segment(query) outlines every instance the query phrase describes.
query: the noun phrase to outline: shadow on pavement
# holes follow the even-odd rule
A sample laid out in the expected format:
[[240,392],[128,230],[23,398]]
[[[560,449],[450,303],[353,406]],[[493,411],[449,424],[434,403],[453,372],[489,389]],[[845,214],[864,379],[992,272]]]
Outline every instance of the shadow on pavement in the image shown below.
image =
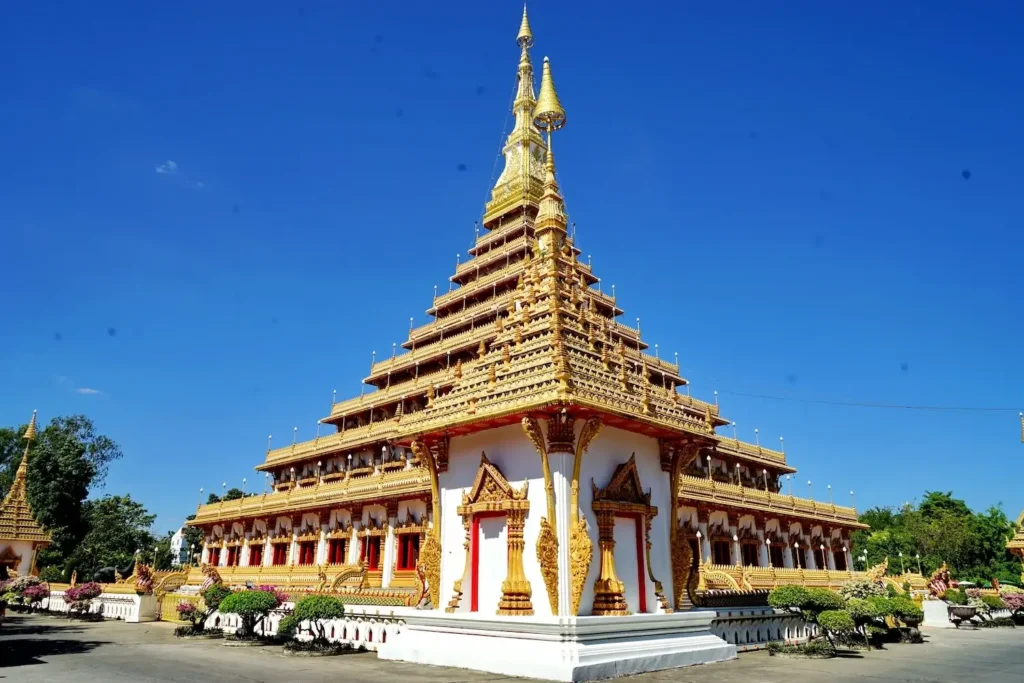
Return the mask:
[[43,663],[42,658],[54,655],[69,654],[76,654],[88,652],[101,645],[109,644],[108,641],[93,641],[21,638],[21,639],[0,641],[0,667],[16,666]]

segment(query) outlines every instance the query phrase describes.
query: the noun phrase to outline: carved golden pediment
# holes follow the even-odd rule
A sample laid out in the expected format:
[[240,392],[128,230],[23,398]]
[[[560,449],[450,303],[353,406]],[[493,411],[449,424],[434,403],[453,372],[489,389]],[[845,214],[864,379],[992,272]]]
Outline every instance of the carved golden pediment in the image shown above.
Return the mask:
[[641,506],[650,507],[651,492],[644,492],[637,468],[634,453],[627,462],[617,467],[608,485],[600,490],[592,480],[593,496],[594,502],[605,501]]
[[482,452],[480,465],[473,484],[469,492],[463,494],[462,504],[458,509],[458,514],[463,515],[481,511],[492,510],[525,509],[528,505],[527,496],[528,482],[524,482],[523,486],[519,489],[514,489],[496,466],[487,459],[486,453]]

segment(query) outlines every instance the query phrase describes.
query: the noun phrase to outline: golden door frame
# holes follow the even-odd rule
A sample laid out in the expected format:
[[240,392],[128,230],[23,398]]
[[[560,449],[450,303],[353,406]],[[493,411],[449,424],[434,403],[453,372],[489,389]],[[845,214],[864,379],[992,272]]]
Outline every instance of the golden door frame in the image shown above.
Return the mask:
[[[651,540],[650,536],[651,519],[658,514],[658,509],[650,504],[651,492],[644,492],[633,453],[627,462],[619,465],[605,488],[599,489],[592,480],[593,497],[592,508],[598,518],[600,565],[600,573],[594,584],[594,599],[592,614],[596,616],[620,616],[629,614],[625,599],[625,585],[616,575],[614,560],[614,529],[616,516],[637,519],[637,542],[639,555],[642,534],[643,554],[640,558],[646,569],[646,576],[655,585],[655,596],[663,610],[670,611],[661,584],[654,576],[650,560]],[[640,584],[639,589],[641,613],[646,611],[646,586]],[[638,575],[638,580],[644,583],[644,575]]]
[[464,546],[466,550],[465,566],[462,577],[455,582],[453,596],[446,611],[453,612],[457,610],[462,596],[463,584],[471,566],[471,556],[475,540],[471,537],[474,515],[505,515],[507,531],[507,575],[501,586],[502,593],[496,614],[502,616],[529,616],[533,614],[531,599],[532,591],[523,566],[524,537],[525,518],[529,510],[528,481],[518,490],[512,487],[497,467],[487,459],[486,453],[482,452],[480,464],[470,491],[462,495],[462,503],[456,511],[462,517],[466,534]]

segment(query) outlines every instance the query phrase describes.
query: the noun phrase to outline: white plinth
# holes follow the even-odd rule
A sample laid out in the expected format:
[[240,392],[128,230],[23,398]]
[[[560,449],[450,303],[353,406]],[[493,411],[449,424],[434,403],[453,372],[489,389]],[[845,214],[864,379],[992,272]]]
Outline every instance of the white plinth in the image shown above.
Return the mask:
[[924,600],[922,604],[924,615],[923,627],[932,628],[955,628],[955,625],[949,620],[947,603],[941,600]]
[[714,611],[692,611],[670,614],[647,614],[621,617],[519,618],[428,612],[408,616],[402,633],[378,648],[379,658],[472,669],[499,674],[571,682],[596,680],[652,671],[721,661],[736,658],[736,648],[710,632],[710,625],[715,616]]

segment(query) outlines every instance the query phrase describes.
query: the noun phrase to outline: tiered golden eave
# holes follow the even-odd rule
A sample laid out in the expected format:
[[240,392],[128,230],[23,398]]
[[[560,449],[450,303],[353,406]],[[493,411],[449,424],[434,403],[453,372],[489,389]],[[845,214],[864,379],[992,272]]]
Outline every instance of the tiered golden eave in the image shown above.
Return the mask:
[[565,121],[547,59],[539,98],[534,95],[531,57],[532,32],[520,34],[519,85],[513,108],[517,120],[504,149],[506,166],[494,189],[481,233],[451,280],[459,285],[454,291],[435,297],[430,311],[436,319],[411,330],[401,352],[373,363],[365,382],[375,390],[335,403],[323,422],[337,427],[337,433],[269,451],[259,469],[270,471],[371,449],[374,453],[384,444],[404,446],[419,437],[450,435],[512,423],[523,415],[571,408],[578,413],[602,413],[611,425],[665,439],[696,437],[723,456],[778,473],[792,472],[782,453],[718,435],[715,428],[728,424],[717,406],[680,393],[679,387],[687,383],[676,364],[649,353],[638,329],[619,323],[615,298],[592,287],[598,280],[567,231],[568,221],[554,169],[554,157],[540,130],[556,131]]

